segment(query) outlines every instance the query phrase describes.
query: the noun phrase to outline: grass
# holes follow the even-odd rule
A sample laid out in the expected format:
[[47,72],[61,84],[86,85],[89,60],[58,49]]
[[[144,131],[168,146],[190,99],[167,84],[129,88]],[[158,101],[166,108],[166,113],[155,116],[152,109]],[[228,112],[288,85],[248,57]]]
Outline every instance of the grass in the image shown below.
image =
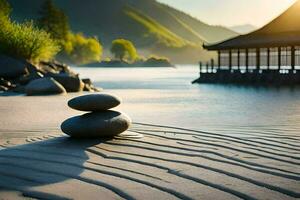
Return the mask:
[[2,17],[0,19],[0,53],[8,55],[14,57],[18,58],[25,59],[32,62],[38,62],[41,60],[48,60],[53,58],[57,54],[59,50],[59,46],[55,41],[51,39],[50,35],[46,32],[35,27],[32,22],[29,22],[20,24],[10,21],[8,18]]

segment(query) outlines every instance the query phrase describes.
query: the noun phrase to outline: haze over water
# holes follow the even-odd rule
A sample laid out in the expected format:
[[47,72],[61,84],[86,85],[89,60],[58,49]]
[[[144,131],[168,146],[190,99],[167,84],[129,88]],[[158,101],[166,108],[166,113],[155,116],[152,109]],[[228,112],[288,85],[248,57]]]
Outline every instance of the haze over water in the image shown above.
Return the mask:
[[95,82],[96,86],[105,88],[106,91],[114,93],[122,97],[124,102],[120,108],[131,116],[134,122],[150,123],[182,127],[205,131],[210,131],[236,135],[245,136],[251,133],[251,135],[262,134],[266,135],[298,133],[300,126],[300,88],[274,88],[225,85],[192,85],[191,82],[198,77],[198,66],[178,66],[178,69],[167,68],[75,68],[83,77],[89,77]]

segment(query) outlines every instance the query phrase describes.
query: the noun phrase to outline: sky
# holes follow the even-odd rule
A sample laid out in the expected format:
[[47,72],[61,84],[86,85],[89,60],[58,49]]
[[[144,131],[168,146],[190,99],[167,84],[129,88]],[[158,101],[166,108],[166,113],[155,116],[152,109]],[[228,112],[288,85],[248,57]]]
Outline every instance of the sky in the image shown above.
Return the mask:
[[157,0],[159,1],[186,12],[202,21],[213,25],[234,26],[238,25],[251,24],[259,28],[269,22],[280,14],[295,2],[297,0]]

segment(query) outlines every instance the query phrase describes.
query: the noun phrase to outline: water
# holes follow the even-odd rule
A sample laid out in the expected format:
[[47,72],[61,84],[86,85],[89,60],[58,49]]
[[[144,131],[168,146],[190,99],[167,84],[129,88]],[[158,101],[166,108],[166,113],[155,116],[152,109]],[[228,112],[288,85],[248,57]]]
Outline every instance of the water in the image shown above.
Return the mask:
[[205,85],[191,84],[192,81],[198,77],[198,66],[178,66],[176,69],[172,68],[75,68],[83,77],[89,77],[94,81],[96,86],[105,88],[109,92],[115,93],[123,98],[124,102],[121,108],[131,116],[135,122],[141,122],[177,126],[196,129],[198,130],[219,132],[224,134],[241,135],[249,134],[250,135],[281,135],[298,134],[300,127],[300,89],[284,88],[245,87],[241,86],[225,85]]

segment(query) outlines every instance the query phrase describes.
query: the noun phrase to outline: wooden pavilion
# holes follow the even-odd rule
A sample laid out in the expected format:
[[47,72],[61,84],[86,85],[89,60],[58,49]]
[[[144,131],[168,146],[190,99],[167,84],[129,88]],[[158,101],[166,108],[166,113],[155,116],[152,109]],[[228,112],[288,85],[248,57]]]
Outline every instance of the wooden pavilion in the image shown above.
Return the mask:
[[272,21],[260,29],[248,34],[239,36],[216,44],[202,46],[209,51],[218,51],[218,65],[214,67],[214,62],[212,62],[211,66],[208,65],[200,69],[201,76],[196,82],[274,82],[287,83],[289,84],[300,83],[300,53],[300,0],[299,0],[294,4],[288,10]]

